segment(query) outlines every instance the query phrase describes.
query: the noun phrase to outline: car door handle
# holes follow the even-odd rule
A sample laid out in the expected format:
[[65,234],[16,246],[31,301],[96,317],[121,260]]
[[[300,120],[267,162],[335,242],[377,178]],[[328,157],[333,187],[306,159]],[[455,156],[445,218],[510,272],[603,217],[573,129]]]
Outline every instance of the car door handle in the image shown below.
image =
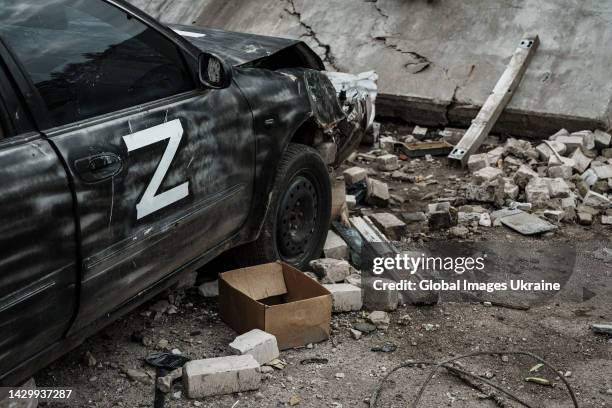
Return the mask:
[[121,159],[117,154],[111,153],[103,153],[94,155],[79,159],[74,162],[75,171],[84,182],[96,182],[105,180],[118,174],[122,169],[123,164]]

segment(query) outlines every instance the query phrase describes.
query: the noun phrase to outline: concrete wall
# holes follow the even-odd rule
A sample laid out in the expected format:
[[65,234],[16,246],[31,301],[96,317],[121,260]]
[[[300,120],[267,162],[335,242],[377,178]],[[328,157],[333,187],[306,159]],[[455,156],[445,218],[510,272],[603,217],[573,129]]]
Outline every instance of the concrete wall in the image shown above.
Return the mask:
[[[501,119],[497,130],[525,136],[545,136],[563,126],[573,129],[598,127],[609,128],[612,120],[612,2],[604,0],[380,0],[373,2],[361,0],[179,0],[170,1],[150,0],[148,7],[155,3],[163,5],[156,9],[173,10],[171,14],[161,15],[166,20],[261,34],[301,38],[311,45],[325,60],[330,69],[352,72],[376,69],[380,75],[381,96],[379,107],[381,113],[424,125],[468,124],[499,78],[524,33],[539,33],[541,44],[515,96]],[[200,11],[197,19],[188,13]]]

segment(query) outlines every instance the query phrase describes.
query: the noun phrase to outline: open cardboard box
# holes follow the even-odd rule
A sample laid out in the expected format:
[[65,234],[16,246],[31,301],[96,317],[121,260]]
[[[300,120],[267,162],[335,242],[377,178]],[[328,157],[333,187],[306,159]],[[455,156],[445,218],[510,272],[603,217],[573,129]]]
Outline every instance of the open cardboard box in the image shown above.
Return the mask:
[[327,289],[295,268],[282,262],[277,262],[224,272],[219,277],[219,302],[221,319],[240,334],[258,328],[276,336],[278,345],[281,350],[322,341],[329,338],[332,304],[332,296]]

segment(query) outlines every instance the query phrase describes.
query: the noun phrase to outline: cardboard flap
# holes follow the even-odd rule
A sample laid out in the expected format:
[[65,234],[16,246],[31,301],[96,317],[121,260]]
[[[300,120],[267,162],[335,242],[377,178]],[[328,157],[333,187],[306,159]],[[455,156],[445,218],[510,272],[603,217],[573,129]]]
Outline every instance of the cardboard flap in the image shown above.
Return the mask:
[[220,274],[220,278],[237,290],[245,294],[255,300],[260,300],[275,296],[284,295],[287,293],[282,265],[278,263],[270,263],[252,267],[244,268],[231,271]]
[[292,302],[331,294],[327,289],[297,269],[289,265],[283,265],[284,279],[288,294],[286,298],[286,302]]

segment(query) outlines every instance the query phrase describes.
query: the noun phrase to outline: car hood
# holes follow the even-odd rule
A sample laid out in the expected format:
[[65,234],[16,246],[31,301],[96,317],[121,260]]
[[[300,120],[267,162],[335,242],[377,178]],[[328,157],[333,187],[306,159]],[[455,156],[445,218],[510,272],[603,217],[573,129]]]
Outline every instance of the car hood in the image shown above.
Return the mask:
[[187,40],[202,51],[214,54],[225,60],[228,63],[234,66],[242,66],[271,56],[282,50],[293,47],[303,43],[297,40],[226,31],[217,29],[171,24],[167,26]]

